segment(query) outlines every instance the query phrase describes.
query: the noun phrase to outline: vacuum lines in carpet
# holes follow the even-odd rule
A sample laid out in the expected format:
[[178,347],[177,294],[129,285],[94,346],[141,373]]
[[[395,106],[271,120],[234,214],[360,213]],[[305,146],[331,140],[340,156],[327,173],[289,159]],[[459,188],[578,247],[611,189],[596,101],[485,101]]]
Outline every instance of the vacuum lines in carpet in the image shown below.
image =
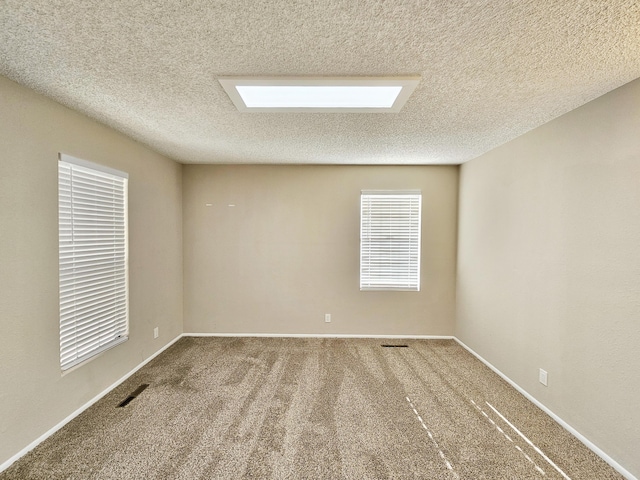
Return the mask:
[[[200,338],[184,337],[0,475],[0,480],[29,479],[514,479],[617,479],[622,477],[596,455],[453,340],[408,340],[385,349],[373,339],[226,338]],[[113,408],[131,396],[135,397],[124,408]],[[143,393],[131,394],[140,385],[148,385]]]

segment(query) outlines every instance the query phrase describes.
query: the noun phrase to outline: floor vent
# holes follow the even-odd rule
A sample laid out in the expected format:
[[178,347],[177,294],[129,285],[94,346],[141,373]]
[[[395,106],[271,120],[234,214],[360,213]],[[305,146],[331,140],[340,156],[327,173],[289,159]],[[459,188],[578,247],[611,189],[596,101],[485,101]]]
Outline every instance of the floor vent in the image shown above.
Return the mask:
[[150,385],[148,384],[142,384],[124,400],[118,405],[118,409],[126,406],[132,401]]
[[400,345],[382,344],[381,346],[385,348],[408,348],[408,344],[407,346],[406,344]]

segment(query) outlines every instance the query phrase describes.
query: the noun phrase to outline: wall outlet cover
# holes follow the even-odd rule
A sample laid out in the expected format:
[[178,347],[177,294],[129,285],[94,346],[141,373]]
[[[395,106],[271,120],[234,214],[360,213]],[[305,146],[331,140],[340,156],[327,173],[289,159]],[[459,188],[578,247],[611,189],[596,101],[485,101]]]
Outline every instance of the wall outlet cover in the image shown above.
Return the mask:
[[544,369],[539,369],[539,381],[545,386],[547,386],[548,382],[548,375],[547,371],[543,370]]

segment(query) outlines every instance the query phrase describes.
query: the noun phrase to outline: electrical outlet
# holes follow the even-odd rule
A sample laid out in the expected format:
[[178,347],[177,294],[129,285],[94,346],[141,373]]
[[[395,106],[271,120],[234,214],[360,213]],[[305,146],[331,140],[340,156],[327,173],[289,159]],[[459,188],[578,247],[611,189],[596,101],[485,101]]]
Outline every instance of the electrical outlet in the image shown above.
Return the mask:
[[159,337],[159,328],[157,327],[155,327],[153,331],[154,337],[154,339]]
[[548,380],[548,372],[540,368],[539,371],[539,381],[545,386],[547,386]]
[[330,323],[331,321],[331,315],[332,314],[329,313],[325,314],[325,321],[326,323]]

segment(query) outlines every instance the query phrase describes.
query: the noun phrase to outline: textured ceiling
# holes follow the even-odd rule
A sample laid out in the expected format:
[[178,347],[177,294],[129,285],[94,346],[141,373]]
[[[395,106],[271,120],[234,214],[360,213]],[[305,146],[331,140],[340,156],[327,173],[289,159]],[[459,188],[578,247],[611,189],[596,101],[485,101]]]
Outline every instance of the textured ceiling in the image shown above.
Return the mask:
[[[0,0],[0,73],[112,127],[181,162],[230,163],[446,164],[464,162],[640,76],[640,2],[636,0],[441,0],[435,1],[383,0],[189,0]],[[216,78],[241,75],[385,76],[420,75],[422,80],[400,114],[238,113]]]

